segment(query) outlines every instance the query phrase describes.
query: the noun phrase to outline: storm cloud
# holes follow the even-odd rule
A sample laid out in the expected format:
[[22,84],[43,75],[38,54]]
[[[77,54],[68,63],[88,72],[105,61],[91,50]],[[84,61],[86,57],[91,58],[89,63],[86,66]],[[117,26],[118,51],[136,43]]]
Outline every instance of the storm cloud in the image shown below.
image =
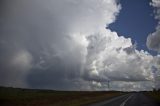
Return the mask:
[[[48,1],[40,0],[15,0],[11,1],[7,0],[1,0],[0,34],[0,85],[8,86],[51,89],[64,90],[107,90],[107,81],[114,81],[111,89],[122,90],[144,90],[151,89],[155,85],[151,82],[154,80],[152,72],[152,67],[154,64],[155,58],[144,50],[138,51],[132,42],[130,38],[126,38],[117,34],[117,33],[105,28],[116,20],[116,17],[120,11],[121,6],[117,0],[46,0]],[[119,83],[120,80],[124,83]]]

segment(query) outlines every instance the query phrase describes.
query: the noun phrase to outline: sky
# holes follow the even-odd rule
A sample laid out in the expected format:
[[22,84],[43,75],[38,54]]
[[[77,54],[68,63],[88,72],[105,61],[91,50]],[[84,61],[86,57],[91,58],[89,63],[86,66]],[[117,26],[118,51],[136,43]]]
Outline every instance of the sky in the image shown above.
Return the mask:
[[[154,12],[154,8],[148,4],[152,0],[139,0],[141,1],[135,0],[129,1],[125,0],[121,0],[121,4],[122,8],[118,16],[117,17],[116,21],[114,23],[110,24],[109,28],[113,31],[116,31],[119,35],[132,38],[132,42],[135,43],[136,41],[137,45],[137,49],[140,50],[142,49],[148,51],[153,54],[153,52],[154,51],[149,51],[145,43],[146,43],[146,39],[149,33],[154,32],[158,22],[155,20],[153,10]],[[158,54],[156,53],[155,53],[154,54]]]
[[[154,88],[160,88],[160,54],[159,56],[160,48],[160,0],[134,0],[130,1],[126,0],[46,0],[48,1],[40,0],[0,0],[0,15],[0,85],[5,86],[27,88],[63,90],[108,90],[131,91],[151,90]],[[108,87],[108,82],[110,82],[110,87]]]

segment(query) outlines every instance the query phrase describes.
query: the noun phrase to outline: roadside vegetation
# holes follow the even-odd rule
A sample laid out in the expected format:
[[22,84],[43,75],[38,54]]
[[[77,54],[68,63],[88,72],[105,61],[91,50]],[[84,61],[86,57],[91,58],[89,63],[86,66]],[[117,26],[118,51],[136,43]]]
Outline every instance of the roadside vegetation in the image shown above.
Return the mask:
[[122,92],[110,91],[111,92],[103,91],[67,91],[63,91],[45,90],[25,89],[15,88],[5,87],[0,87],[0,106],[81,106],[99,101],[106,100],[113,97],[124,94]]
[[152,91],[146,93],[155,100],[160,103],[160,90],[154,90]]

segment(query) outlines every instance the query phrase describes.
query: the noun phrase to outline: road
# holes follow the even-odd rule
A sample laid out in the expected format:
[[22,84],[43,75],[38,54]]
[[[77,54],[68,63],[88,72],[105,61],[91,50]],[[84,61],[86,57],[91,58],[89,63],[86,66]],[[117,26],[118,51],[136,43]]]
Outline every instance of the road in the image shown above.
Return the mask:
[[124,95],[117,97],[114,98],[109,100],[93,104],[89,105],[90,106],[160,106],[160,103],[159,105],[153,100],[142,93],[132,93],[130,94]]

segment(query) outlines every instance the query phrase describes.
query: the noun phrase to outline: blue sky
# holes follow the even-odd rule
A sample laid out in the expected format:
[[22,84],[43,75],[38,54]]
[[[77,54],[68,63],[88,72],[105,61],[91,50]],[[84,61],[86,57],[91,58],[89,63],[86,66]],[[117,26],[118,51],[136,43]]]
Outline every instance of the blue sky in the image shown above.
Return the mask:
[[148,34],[154,32],[157,24],[157,20],[154,19],[153,8],[153,7],[149,5],[149,3],[151,0],[122,0],[120,1],[122,8],[118,16],[116,21],[109,26],[109,28],[113,31],[115,31],[119,34],[117,35],[128,37],[126,38],[130,37],[132,40],[132,42],[137,42],[137,49],[139,50],[143,49],[144,50],[150,51],[149,52],[154,55],[156,54],[156,52],[148,50],[148,49],[146,46],[146,41]]

